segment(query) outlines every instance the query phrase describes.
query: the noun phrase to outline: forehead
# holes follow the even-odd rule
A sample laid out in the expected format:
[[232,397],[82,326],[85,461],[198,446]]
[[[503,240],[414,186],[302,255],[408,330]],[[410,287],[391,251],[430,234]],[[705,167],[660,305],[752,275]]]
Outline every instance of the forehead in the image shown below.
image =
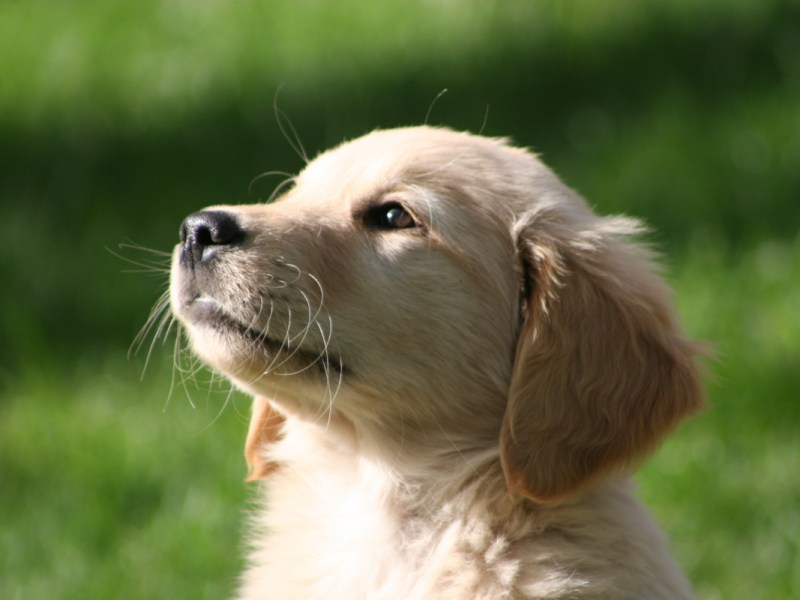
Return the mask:
[[319,156],[304,169],[296,179],[297,187],[312,195],[351,201],[370,196],[376,192],[403,185],[429,185],[447,181],[456,186],[458,178],[475,177],[491,154],[500,148],[497,142],[449,131],[423,127],[378,131],[342,145]]

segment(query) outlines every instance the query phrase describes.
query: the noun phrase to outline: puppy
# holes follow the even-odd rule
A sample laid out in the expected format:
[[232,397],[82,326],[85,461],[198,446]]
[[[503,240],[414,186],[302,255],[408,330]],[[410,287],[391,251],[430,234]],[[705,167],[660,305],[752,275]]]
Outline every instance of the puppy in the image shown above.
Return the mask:
[[695,361],[699,348],[682,334],[650,254],[636,239],[642,228],[634,219],[599,217],[532,154],[501,141],[426,126],[375,132],[320,155],[293,180],[294,187],[273,204],[210,207],[185,219],[172,264],[171,305],[198,356],[256,399],[245,449],[252,480],[269,476],[262,510],[253,518],[249,561],[238,599],[388,599],[603,598],[678,599],[692,596],[688,583],[668,554],[664,538],[631,491],[630,472],[679,422],[704,404]]

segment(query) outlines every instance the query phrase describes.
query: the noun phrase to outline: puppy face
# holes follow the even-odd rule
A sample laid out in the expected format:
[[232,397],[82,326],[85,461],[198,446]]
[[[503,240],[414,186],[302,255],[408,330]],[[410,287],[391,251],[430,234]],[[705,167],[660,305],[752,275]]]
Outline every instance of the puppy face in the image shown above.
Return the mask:
[[[173,311],[185,326],[196,354],[251,394],[272,399],[282,412],[328,423],[345,422],[362,431],[398,440],[405,449],[440,444],[458,452],[496,448],[510,489],[544,502],[570,495],[612,468],[629,465],[651,449],[676,423],[703,403],[693,359],[696,349],[681,334],[670,308],[668,290],[655,273],[647,251],[632,240],[639,228],[633,220],[599,218],[531,154],[496,140],[425,127],[376,132],[319,156],[295,179],[295,187],[272,205],[215,206],[186,218],[173,259],[171,294]],[[274,424],[270,410],[258,411]]]
[[407,422],[448,422],[454,411],[485,415],[491,411],[495,427],[502,415],[502,406],[489,407],[488,400],[506,394],[517,327],[520,275],[510,230],[514,212],[507,201],[510,179],[498,171],[518,158],[517,153],[495,141],[431,129],[411,129],[375,133],[318,157],[296,179],[294,188],[272,205],[216,206],[187,219],[182,232],[183,242],[175,249],[172,276],[172,303],[174,312],[185,325],[195,352],[252,394],[283,398],[311,414],[334,409],[357,418],[389,419],[393,413]]

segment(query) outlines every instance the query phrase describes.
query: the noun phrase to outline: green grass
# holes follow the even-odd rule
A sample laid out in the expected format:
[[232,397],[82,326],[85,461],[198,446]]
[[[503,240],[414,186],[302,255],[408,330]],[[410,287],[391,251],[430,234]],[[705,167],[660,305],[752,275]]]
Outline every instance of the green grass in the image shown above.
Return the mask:
[[717,356],[710,364],[709,411],[685,426],[678,436],[670,440],[641,474],[642,495],[660,517],[672,535],[676,553],[695,581],[699,598],[791,598],[800,596],[800,583],[795,575],[800,571],[800,437],[796,434],[800,417],[800,369],[800,320],[796,314],[800,301],[800,237],[791,243],[768,242],[732,256],[706,243],[690,248],[674,269],[680,309],[692,334],[712,342]]
[[242,479],[246,471],[240,451],[246,425],[247,403],[233,397],[223,412],[227,392],[189,390],[197,408],[192,409],[183,390],[178,389],[168,401],[169,380],[162,367],[138,381],[140,367],[117,356],[87,362],[79,372],[59,379],[34,370],[1,397],[0,408],[0,557],[0,597],[9,599],[164,598],[221,598],[230,595],[236,573],[241,566],[239,537],[248,495]]

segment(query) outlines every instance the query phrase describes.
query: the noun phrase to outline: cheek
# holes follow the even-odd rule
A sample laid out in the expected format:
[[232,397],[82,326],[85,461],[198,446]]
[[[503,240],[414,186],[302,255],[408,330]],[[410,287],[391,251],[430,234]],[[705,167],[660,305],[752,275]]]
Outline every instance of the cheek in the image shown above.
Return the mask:
[[313,237],[307,237],[294,244],[299,253],[298,262],[305,265],[306,269],[316,277],[323,294],[325,307],[330,311],[334,311],[364,279],[362,271],[365,257],[369,256],[372,252],[367,240],[349,227],[343,225],[339,227],[320,228],[314,231]]
[[345,294],[346,299],[334,320],[335,336],[351,361],[357,361],[363,371],[390,379],[419,377],[423,372],[428,380],[440,376],[450,379],[468,371],[475,371],[477,362],[495,370],[499,367],[488,365],[496,358],[504,364],[508,359],[506,350],[511,346],[515,326],[512,303],[508,299],[513,288],[507,277],[497,277],[495,281],[474,277],[457,266],[440,252],[423,248],[403,254],[396,259],[383,255],[371,264],[362,264],[355,272],[359,276]]

